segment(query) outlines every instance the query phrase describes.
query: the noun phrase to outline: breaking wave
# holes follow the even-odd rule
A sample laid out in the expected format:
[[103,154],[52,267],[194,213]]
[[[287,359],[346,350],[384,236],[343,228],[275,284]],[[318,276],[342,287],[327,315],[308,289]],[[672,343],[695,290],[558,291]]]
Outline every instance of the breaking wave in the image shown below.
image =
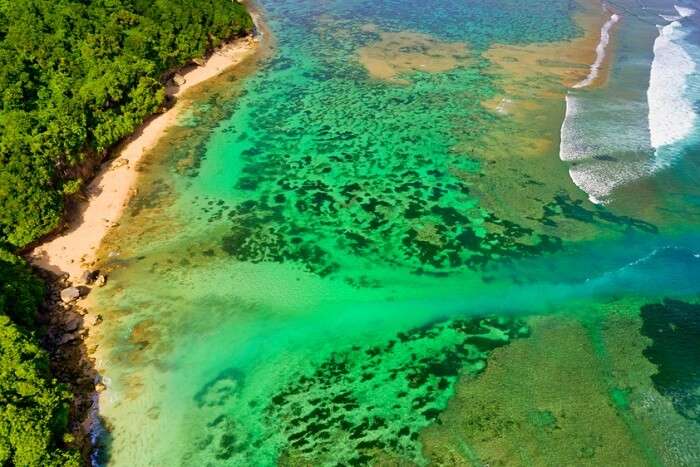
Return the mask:
[[577,90],[592,84],[604,58],[605,48],[610,39],[610,29],[618,20],[611,19],[604,25],[596,59],[587,78],[574,86],[566,96],[566,114],[561,128],[560,159],[569,163],[569,173],[573,182],[588,195],[591,201],[598,204],[608,202],[613,189],[650,175],[667,166],[682,153],[696,132],[698,121],[694,101],[700,93],[700,82],[695,82],[700,75],[697,64],[700,60],[700,48],[688,38],[694,27],[686,18],[696,12],[690,8],[676,7],[678,16],[667,16],[671,23],[658,27],[659,34],[654,43],[647,93],[641,92],[639,97],[632,98],[604,89],[581,92]]
[[[649,109],[649,125],[651,145],[659,156],[658,150],[663,147],[671,145],[688,137],[694,129],[697,116],[693,107],[693,102],[686,91],[688,78],[696,71],[696,64],[688,48],[690,44],[686,44],[683,39],[687,34],[679,19],[692,15],[695,11],[689,8],[675,7],[681,18],[659,28],[659,35],[654,44],[654,56],[651,67],[649,87],[647,93]],[[667,162],[664,160],[657,160],[657,163]]]

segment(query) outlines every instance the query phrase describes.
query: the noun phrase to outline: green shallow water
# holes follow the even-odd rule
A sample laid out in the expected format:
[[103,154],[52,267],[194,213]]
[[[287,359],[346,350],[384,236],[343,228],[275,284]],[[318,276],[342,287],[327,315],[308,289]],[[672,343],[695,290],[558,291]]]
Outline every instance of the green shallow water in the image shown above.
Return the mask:
[[[104,320],[100,328],[100,366],[108,389],[100,397],[100,412],[108,432],[102,434],[98,461],[111,465],[482,465],[610,464],[617,445],[629,451],[629,465],[692,465],[698,463],[698,360],[691,342],[700,330],[696,317],[700,262],[692,201],[698,192],[670,171],[663,187],[624,190],[610,205],[592,205],[571,181],[557,151],[566,88],[557,72],[582,65],[563,61],[516,74],[507,66],[519,57],[498,62],[492,55],[495,46],[545,44],[565,50],[586,34],[584,17],[603,16],[599,6],[565,1],[411,2],[338,0],[324,3],[288,0],[260,3],[275,43],[248,72],[240,71],[207,86],[145,166],[138,194],[105,247],[109,284],[92,295]],[[629,13],[619,45],[649,61],[649,54],[633,32],[656,27],[635,4],[617,6]],[[515,110],[496,109],[492,102],[512,102]],[[655,203],[635,202],[641,192]],[[665,326],[678,337],[658,333]],[[672,350],[681,341],[687,353]],[[380,55],[380,63],[361,60]]]

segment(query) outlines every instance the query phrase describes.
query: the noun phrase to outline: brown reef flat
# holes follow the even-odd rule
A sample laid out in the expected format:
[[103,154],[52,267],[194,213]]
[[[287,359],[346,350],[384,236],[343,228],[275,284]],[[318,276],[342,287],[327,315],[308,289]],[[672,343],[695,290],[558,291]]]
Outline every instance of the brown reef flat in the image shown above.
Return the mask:
[[[402,74],[419,71],[434,73],[444,72],[468,64],[470,59],[470,53],[466,44],[458,42],[443,42],[425,34],[407,31],[400,32],[379,32],[379,41],[361,48],[358,53],[360,62],[373,78],[408,84],[407,80],[400,77]],[[373,32],[373,26],[369,25],[364,29]]]

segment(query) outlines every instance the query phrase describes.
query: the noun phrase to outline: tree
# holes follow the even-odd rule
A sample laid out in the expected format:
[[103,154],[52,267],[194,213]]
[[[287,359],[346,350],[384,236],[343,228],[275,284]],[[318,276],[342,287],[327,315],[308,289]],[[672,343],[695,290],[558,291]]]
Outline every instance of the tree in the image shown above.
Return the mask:
[[105,151],[133,132],[148,116],[158,111],[164,103],[163,74],[204,54],[223,40],[252,30],[252,21],[242,4],[228,0],[99,0],[87,2],[76,0],[0,0],[0,240],[20,248],[57,228],[62,220],[65,199],[82,184],[80,165],[101,158]]

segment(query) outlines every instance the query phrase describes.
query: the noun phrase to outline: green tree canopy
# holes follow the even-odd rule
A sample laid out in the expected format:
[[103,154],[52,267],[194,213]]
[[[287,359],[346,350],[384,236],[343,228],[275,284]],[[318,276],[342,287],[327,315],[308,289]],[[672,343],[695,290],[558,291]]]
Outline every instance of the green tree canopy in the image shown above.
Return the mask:
[[77,453],[58,447],[62,442],[60,436],[65,433],[67,420],[67,405],[71,396],[50,378],[46,354],[39,347],[32,338],[11,322],[8,316],[0,316],[0,465],[33,466],[79,466],[79,457]]
[[101,158],[104,151],[134,131],[146,118],[163,106],[165,95],[162,79],[165,72],[203,55],[226,39],[250,31],[253,22],[242,4],[227,0],[0,0],[0,240],[20,248],[56,228],[61,220],[65,195],[75,191],[80,165],[90,158]]
[[47,354],[39,347],[33,334],[30,330],[35,323],[35,315],[44,293],[42,284],[21,260],[0,249],[0,465],[34,466],[79,465],[77,453],[63,448],[63,438],[67,428],[67,410],[70,394],[60,387],[50,376]]
[[0,315],[6,315],[15,323],[28,328],[33,326],[37,309],[41,302],[44,292],[43,284],[34,276],[27,265],[20,259],[0,249]]

